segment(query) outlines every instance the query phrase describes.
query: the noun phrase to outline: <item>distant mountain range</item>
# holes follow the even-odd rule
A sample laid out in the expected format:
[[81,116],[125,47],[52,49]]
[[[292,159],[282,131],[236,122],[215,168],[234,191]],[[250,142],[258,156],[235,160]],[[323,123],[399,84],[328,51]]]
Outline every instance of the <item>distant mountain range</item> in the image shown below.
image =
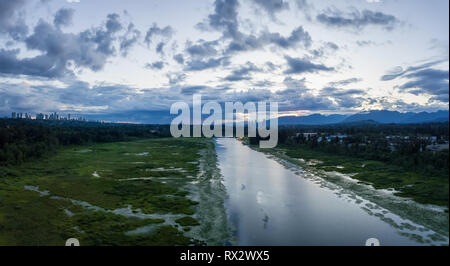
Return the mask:
[[307,125],[320,125],[344,123],[350,123],[366,121],[372,121],[378,123],[389,124],[387,123],[405,124],[439,122],[444,122],[449,121],[449,111],[426,112],[416,113],[412,112],[402,113],[396,111],[378,110],[373,110],[350,115],[328,115],[314,114],[307,116],[292,116],[282,117],[278,120],[280,125],[292,125],[296,124]]
[[[444,122],[449,121],[449,111],[426,112],[416,113],[412,112],[402,113],[396,111],[379,110],[370,111],[358,113],[351,115],[344,115],[336,114],[330,115],[314,114],[306,116],[288,116],[279,118],[279,125],[321,125],[345,123],[357,123],[361,122],[380,123],[388,124],[386,123],[409,124],[417,123],[440,122]],[[131,111],[120,113],[91,115],[87,114],[82,116],[90,120],[104,120],[114,122],[133,122],[145,124],[170,124],[171,122],[177,115],[172,115],[167,111],[147,111],[141,110],[139,111]],[[206,119],[209,115],[202,115],[202,119]]]

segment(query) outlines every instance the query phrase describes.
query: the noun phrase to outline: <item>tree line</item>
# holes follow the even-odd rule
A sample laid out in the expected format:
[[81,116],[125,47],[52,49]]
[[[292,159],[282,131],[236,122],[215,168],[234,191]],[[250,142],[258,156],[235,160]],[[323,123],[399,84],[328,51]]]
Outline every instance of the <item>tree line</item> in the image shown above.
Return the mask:
[[170,136],[169,126],[153,125],[141,125],[88,122],[64,121],[44,121],[16,119],[0,119],[0,164],[18,164],[50,153],[63,146],[76,145],[81,145],[93,143],[100,143],[131,140],[142,138],[149,138],[166,137]]
[[[348,156],[362,159],[382,161],[393,165],[397,165],[406,169],[412,169],[429,174],[448,177],[449,171],[449,150],[433,151],[428,150],[427,146],[431,144],[430,137],[435,137],[437,143],[448,143],[449,137],[449,122],[444,123],[410,124],[407,125],[391,124],[374,124],[370,123],[350,124],[343,124],[320,126],[281,126],[279,130],[279,145],[307,149],[331,154]],[[250,144],[258,144],[261,137],[257,136],[256,138],[250,138]],[[305,135],[302,133],[317,133],[317,135]]]

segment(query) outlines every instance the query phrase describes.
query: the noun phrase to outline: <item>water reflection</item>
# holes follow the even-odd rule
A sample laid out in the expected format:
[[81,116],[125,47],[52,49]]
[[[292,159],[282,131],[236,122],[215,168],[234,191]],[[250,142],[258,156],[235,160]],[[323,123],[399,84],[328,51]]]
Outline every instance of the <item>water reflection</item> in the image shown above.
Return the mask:
[[335,194],[331,189],[325,188],[309,180],[295,174],[264,154],[250,149],[234,139],[223,139],[216,139],[216,148],[219,161],[219,165],[229,197],[226,204],[229,220],[235,228],[234,234],[237,239],[239,245],[365,245],[366,240],[370,238],[378,238],[382,245],[416,245],[419,243],[399,234],[397,229],[376,217],[370,215],[357,204],[351,203]]

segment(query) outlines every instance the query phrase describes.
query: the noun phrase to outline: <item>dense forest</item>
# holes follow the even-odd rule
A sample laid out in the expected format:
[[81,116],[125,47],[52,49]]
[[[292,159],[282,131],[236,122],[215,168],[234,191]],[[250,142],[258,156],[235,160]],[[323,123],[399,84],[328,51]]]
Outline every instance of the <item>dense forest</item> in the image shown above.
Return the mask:
[[[449,123],[435,123],[402,125],[396,124],[382,124],[366,122],[367,123],[341,124],[321,126],[281,126],[279,129],[279,139],[278,144],[282,146],[286,145],[332,154],[385,162],[393,165],[397,165],[407,169],[415,170],[429,174],[441,176],[448,176],[449,172],[449,148],[438,151],[431,151],[426,148],[433,143],[432,138],[436,144],[441,144],[448,143],[449,137]],[[250,144],[259,144],[259,137],[254,138],[250,138]]]
[[0,164],[18,164],[31,159],[40,157],[53,151],[63,146],[122,141],[144,138],[166,137],[170,135],[169,126],[149,125],[117,124],[92,122],[31,120],[25,119],[0,119]]

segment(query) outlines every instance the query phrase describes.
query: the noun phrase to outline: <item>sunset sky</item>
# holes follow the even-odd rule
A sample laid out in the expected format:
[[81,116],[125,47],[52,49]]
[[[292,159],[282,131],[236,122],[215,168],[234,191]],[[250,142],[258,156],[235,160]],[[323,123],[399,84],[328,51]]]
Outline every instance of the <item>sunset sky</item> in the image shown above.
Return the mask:
[[172,103],[179,101],[192,101],[192,94],[200,92],[205,100],[226,101],[278,101],[281,113],[304,115],[314,113],[354,113],[364,110],[382,109],[406,112],[449,110],[449,0],[349,0],[345,1],[279,0],[130,0],[0,0],[0,116],[9,116],[12,111],[34,113],[55,111],[63,113],[104,115],[125,112],[168,111]]

